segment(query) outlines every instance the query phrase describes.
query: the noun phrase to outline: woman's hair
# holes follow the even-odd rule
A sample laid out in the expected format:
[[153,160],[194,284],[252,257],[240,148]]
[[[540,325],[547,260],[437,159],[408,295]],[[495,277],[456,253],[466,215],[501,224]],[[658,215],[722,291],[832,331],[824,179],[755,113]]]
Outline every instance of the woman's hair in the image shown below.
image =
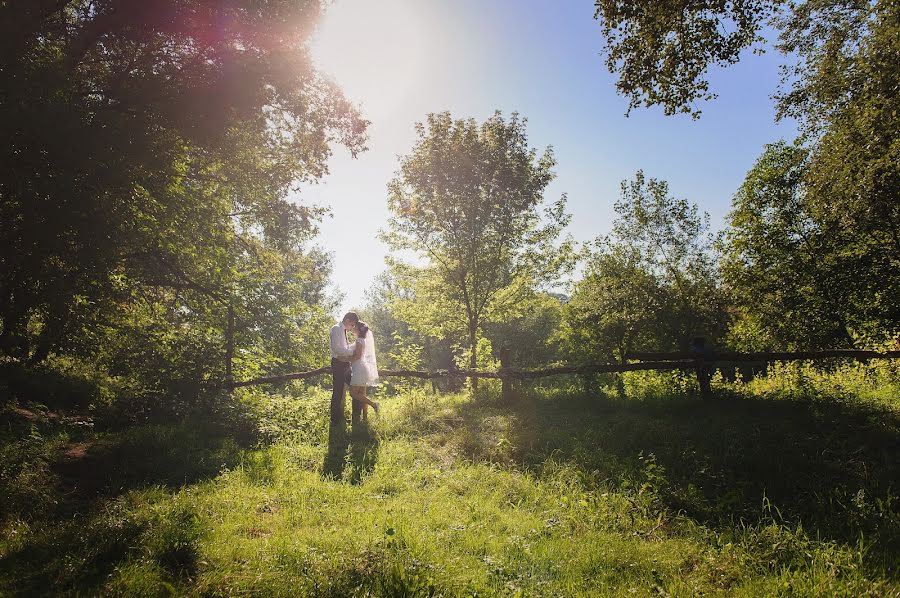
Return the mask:
[[361,320],[357,322],[357,334],[359,338],[365,338],[369,330],[368,326],[365,322]]

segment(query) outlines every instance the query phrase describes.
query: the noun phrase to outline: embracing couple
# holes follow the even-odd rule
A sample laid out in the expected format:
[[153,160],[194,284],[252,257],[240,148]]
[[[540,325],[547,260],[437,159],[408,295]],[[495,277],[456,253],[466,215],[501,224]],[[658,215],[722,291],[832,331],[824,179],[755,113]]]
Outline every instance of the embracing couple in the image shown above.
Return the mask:
[[[352,421],[355,425],[361,415],[365,421],[369,405],[377,412],[380,404],[367,398],[367,387],[374,386],[378,383],[378,373],[375,352],[374,336],[365,322],[361,322],[356,312],[348,312],[341,321],[332,327],[330,333],[331,364],[333,376],[333,391],[331,405],[331,425],[344,425],[344,388],[349,385],[352,402]],[[348,338],[348,332],[353,332],[355,341],[352,345]]]

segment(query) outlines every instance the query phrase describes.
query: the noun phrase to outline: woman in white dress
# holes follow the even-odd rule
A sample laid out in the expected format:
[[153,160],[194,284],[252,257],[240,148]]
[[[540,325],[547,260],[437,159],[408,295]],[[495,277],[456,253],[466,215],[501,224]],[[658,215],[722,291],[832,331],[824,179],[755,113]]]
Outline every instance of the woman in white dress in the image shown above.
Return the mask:
[[374,334],[370,330],[365,322],[359,321],[355,326],[356,341],[353,354],[351,358],[350,396],[363,404],[362,419],[367,419],[368,406],[372,406],[377,414],[380,409],[379,403],[368,399],[366,395],[368,387],[378,384],[378,373],[375,352]]

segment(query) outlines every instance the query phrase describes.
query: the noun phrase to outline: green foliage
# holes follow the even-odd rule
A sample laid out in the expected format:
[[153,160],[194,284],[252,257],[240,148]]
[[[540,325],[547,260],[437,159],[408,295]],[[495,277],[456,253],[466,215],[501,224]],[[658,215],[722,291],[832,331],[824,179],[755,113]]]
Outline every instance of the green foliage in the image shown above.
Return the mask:
[[669,297],[666,302],[669,313],[664,321],[671,342],[683,350],[687,349],[693,337],[701,336],[713,339],[719,336],[724,326],[724,301],[718,286],[716,257],[713,253],[708,214],[699,215],[697,206],[685,200],[669,196],[667,182],[651,178],[645,180],[642,170],[637,172],[634,181],[623,181],[622,186],[622,200],[616,203],[615,209],[618,215],[613,227],[613,237],[639,253],[651,272],[661,283]]
[[622,200],[616,203],[617,218],[613,225],[613,234],[596,242],[594,252],[588,256],[584,278],[575,284],[571,300],[565,307],[561,333],[569,357],[578,362],[624,362],[626,354],[633,351],[689,349],[693,338],[699,336],[714,340],[723,332],[725,321],[724,298],[717,281],[717,270],[709,233],[708,216],[699,216],[697,207],[684,200],[670,197],[666,182],[647,178],[639,170],[634,181],[622,182]]
[[726,273],[738,313],[731,341],[741,348],[788,347],[880,346],[893,341],[898,333],[900,285],[900,112],[900,77],[900,9],[894,1],[850,2],[835,0],[721,2],[626,2],[597,0],[595,17],[601,22],[607,48],[607,67],[618,76],[617,89],[629,98],[630,106],[661,105],[667,113],[690,112],[696,117],[701,112],[693,102],[712,98],[705,76],[709,66],[736,63],[743,48],[761,48],[760,31],[767,25],[778,31],[777,49],[785,56],[781,85],[775,97],[778,118],[793,118],[802,133],[795,148],[782,143],[768,146],[734,198]]
[[899,332],[900,310],[900,154],[900,9],[894,1],[841,4],[809,2],[798,8],[792,18],[783,22],[782,50],[797,55],[797,64],[785,71],[785,90],[777,97],[780,114],[796,119],[810,151],[808,168],[804,173],[805,207],[811,218],[831,242],[826,260],[845,273],[845,279],[834,283],[852,305],[856,321],[850,322],[851,332],[868,345],[892,338]]
[[354,153],[363,149],[365,123],[334,86],[317,75],[305,48],[321,9],[318,1],[214,4],[162,1],[145,3],[78,1],[61,3],[4,3],[0,8],[0,66],[5,90],[0,100],[0,129],[4,137],[0,183],[0,289],[0,354],[39,363],[52,354],[81,357],[117,374],[128,371],[148,394],[193,396],[209,380],[221,380],[227,306],[235,306],[239,373],[262,367],[276,371],[294,360],[318,362],[321,352],[303,354],[302,345],[323,327],[328,257],[309,245],[324,210],[287,201],[291,185],[323,176],[333,143],[342,143]]
[[32,403],[42,405],[45,411],[48,407],[55,409],[72,409],[84,411],[95,407],[102,402],[105,389],[97,379],[65,363],[43,364],[37,366],[25,367],[13,361],[0,362],[0,405]]
[[546,367],[562,358],[561,342],[558,332],[562,322],[564,306],[568,299],[565,295],[545,292],[537,292],[521,299],[506,312],[507,317],[485,324],[485,335],[495,349],[507,348],[510,352],[510,359],[515,368],[537,368]]
[[652,273],[636,248],[608,242],[598,244],[598,252],[589,257],[583,279],[575,284],[571,301],[565,306],[562,334],[568,354],[575,362],[607,361],[622,362],[626,353],[634,350],[671,345],[672,339],[664,338],[660,326],[663,322],[666,297],[662,284]]
[[[402,159],[398,174],[389,187],[390,229],[382,235],[393,250],[412,250],[428,260],[428,265],[419,268],[393,262],[394,275],[413,293],[398,305],[404,321],[422,333],[465,342],[470,349],[475,348],[486,322],[505,319],[508,308],[538,287],[552,285],[559,275],[571,266],[571,242],[556,243],[569,218],[565,213],[565,196],[541,210],[544,191],[553,178],[554,156],[549,148],[540,156],[529,146],[525,132],[526,121],[514,113],[507,122],[499,112],[480,124],[472,120],[454,120],[449,113],[430,114],[425,124],[417,124],[417,142],[410,154]],[[476,351],[470,351],[470,367],[476,367]]]
[[330,389],[304,386],[298,383],[288,385],[282,392],[265,392],[251,387],[239,393],[238,401],[243,408],[242,415],[254,428],[253,437],[265,442],[296,441],[319,443],[324,441],[331,397]]
[[707,0],[688,3],[677,1],[642,0],[637,2],[624,0],[595,0],[595,18],[600,22],[606,47],[606,65],[610,72],[619,75],[616,84],[618,91],[629,99],[629,111],[642,105],[662,107],[666,114],[689,113],[696,119],[701,113],[695,102],[713,99],[717,95],[710,91],[706,76],[710,66],[735,64],[746,48],[759,47],[763,39],[760,32],[767,19],[782,2],[766,0],[741,0],[727,3]]
[[833,275],[840,273],[823,259],[828,251],[828,239],[809,213],[803,179],[808,157],[807,149],[781,143],[768,145],[734,197],[729,226],[724,233],[723,276],[741,320],[731,338],[737,348],[762,350],[775,347],[798,348],[845,346],[852,339],[846,324],[846,314],[852,310],[843,297],[836,296]]
[[414,343],[404,344],[404,340],[399,334],[395,333],[394,337],[395,345],[395,351],[389,354],[390,358],[397,364],[398,368],[414,370],[420,366],[421,359],[420,357],[423,347]]
[[[397,368],[403,370],[417,370],[421,368],[422,364],[422,358],[423,346],[403,339],[399,334],[395,332],[394,337],[393,349],[388,355],[390,362],[396,365]],[[409,392],[416,388],[420,388],[424,385],[424,381],[413,378],[397,378],[390,379],[387,385],[390,390],[395,390],[399,392]]]
[[767,146],[734,197],[729,226],[723,237],[723,277],[736,313],[736,323],[730,333],[731,343],[738,348],[751,350],[832,348],[851,346],[881,346],[896,334],[896,303],[893,291],[896,281],[881,248],[860,239],[852,241],[819,215],[809,181],[813,173],[809,149],[781,142]]
[[455,354],[456,366],[461,369],[468,367],[491,370],[499,367],[499,360],[494,357],[495,352],[491,342],[488,338],[480,337],[475,348],[469,347],[456,347]]
[[825,368],[810,362],[776,363],[768,365],[765,376],[753,376],[742,382],[739,378],[727,385],[733,392],[756,395],[775,400],[807,400],[825,395],[848,404],[881,405],[895,409],[900,404],[898,390],[900,386],[900,364],[890,361],[874,360],[868,363],[852,361],[832,363]]
[[[367,292],[367,301],[364,311],[371,328],[378,333],[379,349],[379,358],[387,368],[406,369],[416,353],[421,366],[432,370],[448,368],[452,358],[451,349],[452,341],[442,337],[446,336],[440,327],[424,324],[423,319],[417,315],[415,296],[411,288],[388,270],[381,274]],[[419,307],[423,309],[427,307],[426,302],[419,302]],[[420,347],[418,354],[413,348]]]

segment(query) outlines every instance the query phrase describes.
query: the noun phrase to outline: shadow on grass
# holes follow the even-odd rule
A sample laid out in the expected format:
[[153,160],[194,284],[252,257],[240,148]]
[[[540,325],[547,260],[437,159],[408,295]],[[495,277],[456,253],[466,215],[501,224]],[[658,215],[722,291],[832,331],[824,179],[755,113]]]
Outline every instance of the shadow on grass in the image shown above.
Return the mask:
[[31,530],[27,543],[0,557],[0,591],[5,595],[19,595],[26,596],[71,593],[98,593],[101,585],[118,564],[126,560],[142,532],[141,526],[135,525],[122,526],[117,529],[111,526],[100,526],[87,517],[76,517],[69,522],[44,523],[39,531]]
[[900,444],[900,423],[894,412],[825,399],[813,401],[785,401],[740,397],[708,402],[696,401],[657,403],[619,403],[557,397],[539,401],[531,397],[534,418],[519,427],[514,441],[521,459],[532,468],[549,455],[575,463],[588,480],[596,482],[617,475],[632,475],[643,467],[639,455],[653,455],[666,472],[662,490],[672,509],[709,524],[759,518],[765,496],[788,519],[824,526],[831,533],[855,539],[853,524],[866,514],[865,502],[874,507],[874,499],[889,497],[900,477],[900,464],[896,458]]
[[70,490],[85,497],[98,496],[105,498],[116,496],[133,489],[154,485],[176,488],[216,476],[224,469],[234,465],[239,461],[243,448],[230,437],[217,430],[211,430],[200,422],[190,422],[176,426],[161,425],[136,428],[110,443],[99,442],[80,459],[71,459],[60,462],[58,468],[63,482]]
[[728,396],[709,401],[686,398],[646,401],[625,401],[544,389],[522,393],[515,403],[505,405],[488,396],[455,403],[451,410],[406,415],[414,420],[404,425],[434,439],[436,445],[450,445],[466,459],[499,462],[540,476],[550,462],[567,465],[587,489],[625,491],[650,485],[670,514],[680,514],[721,532],[772,520],[803,527],[810,536],[855,545],[863,534],[875,557],[894,569],[900,546],[900,420],[896,411],[834,397],[818,397],[813,400],[778,400],[747,396]]
[[[135,555],[149,521],[139,521],[118,506],[123,501],[140,501],[142,505],[153,497],[164,499],[181,486],[211,478],[239,462],[243,449],[216,422],[190,420],[182,423],[137,426],[113,435],[71,432],[63,426],[49,422],[29,423],[30,433],[14,429],[11,423],[2,439],[2,452],[19,460],[16,470],[7,464],[0,477],[0,488],[7,497],[2,515],[5,535],[0,554],[0,595],[43,595],[61,593],[96,594],[116,567]],[[153,558],[174,576],[191,573],[190,544],[178,535],[187,528],[181,524],[165,527],[156,522],[152,527],[167,530],[168,537],[155,540],[159,546]],[[16,536],[17,524],[24,533]],[[131,496],[129,491],[143,491]]]
[[367,422],[362,421],[355,424],[349,433],[345,426],[329,426],[328,449],[323,463],[322,474],[323,478],[339,481],[346,480],[353,484],[361,483],[362,478],[373,470],[377,462],[380,440]]

